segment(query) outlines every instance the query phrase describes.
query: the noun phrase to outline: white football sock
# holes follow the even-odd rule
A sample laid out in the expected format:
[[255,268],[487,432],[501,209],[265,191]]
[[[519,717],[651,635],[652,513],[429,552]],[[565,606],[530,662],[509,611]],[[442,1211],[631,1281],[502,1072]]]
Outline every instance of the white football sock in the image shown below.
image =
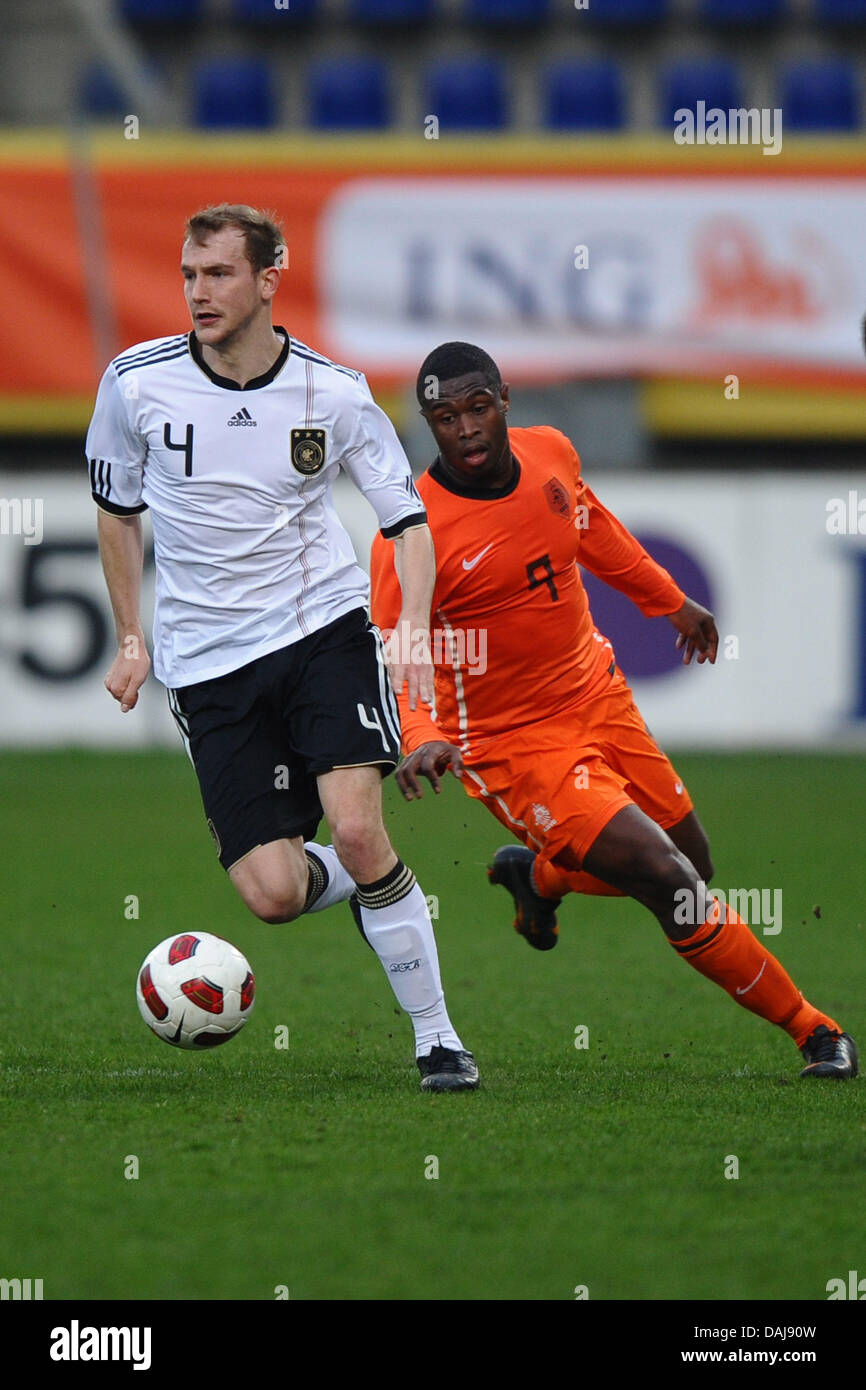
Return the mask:
[[365,937],[380,959],[400,1006],[411,1018],[415,1032],[416,1057],[425,1056],[437,1045],[460,1051],[465,1050],[448,1017],[441,981],[435,937],[425,898],[411,870],[399,860],[393,871],[373,884],[359,885],[357,891]]
[[355,890],[355,883],[340,862],[332,845],[324,846],[313,842],[305,844],[309,875],[307,903],[304,913],[317,912],[348,899]]

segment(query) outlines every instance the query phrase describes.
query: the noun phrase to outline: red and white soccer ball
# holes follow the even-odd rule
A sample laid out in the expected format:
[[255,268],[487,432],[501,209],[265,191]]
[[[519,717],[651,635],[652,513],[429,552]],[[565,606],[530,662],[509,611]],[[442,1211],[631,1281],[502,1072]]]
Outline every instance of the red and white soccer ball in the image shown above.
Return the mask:
[[255,990],[254,976],[244,955],[228,941],[211,933],[197,932],[167,937],[148,954],[138,974],[136,996],[142,1017],[156,1035],[172,1045],[188,1049],[208,1049],[228,1041],[243,1028],[253,1009]]

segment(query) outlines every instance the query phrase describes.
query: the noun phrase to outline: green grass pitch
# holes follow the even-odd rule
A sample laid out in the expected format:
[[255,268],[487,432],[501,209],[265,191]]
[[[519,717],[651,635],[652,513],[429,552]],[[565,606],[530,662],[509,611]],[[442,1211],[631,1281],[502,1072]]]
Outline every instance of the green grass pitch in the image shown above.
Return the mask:
[[[508,895],[487,885],[484,867],[504,833],[456,784],[409,807],[388,783],[387,819],[396,847],[439,903],[438,939],[450,1013],[483,1071],[480,1092],[429,1097],[418,1092],[409,1021],[398,1014],[381,967],[358,935],[345,905],[286,927],[261,924],[246,912],[217,864],[190,767],[181,753],[125,756],[51,752],[0,757],[4,923],[0,1275],[43,1279],[46,1299],[271,1299],[284,1286],[292,1299],[572,1299],[581,1285],[592,1299],[826,1299],[827,1281],[863,1264],[859,1222],[866,1123],[864,1083],[800,1083],[798,1055],[786,1036],[743,1011],[676,957],[650,915],[633,903],[572,897],[563,905],[558,949],[536,954],[512,932]],[[783,889],[783,931],[767,940],[808,995],[864,1042],[866,941],[859,827],[866,823],[866,781],[861,758],[760,755],[676,757],[710,836],[720,886]],[[133,995],[136,970],[149,948],[170,933],[199,928],[229,937],[249,956],[257,977],[257,1010],[239,1039],[208,1055],[178,1053],[153,1037],[140,1020]],[[139,918],[124,915],[129,894],[139,898]],[[588,1028],[588,1048],[574,1048],[577,1026]],[[279,1028],[289,1028],[289,1049],[274,1046]],[[138,1179],[123,1175],[137,1157]]]

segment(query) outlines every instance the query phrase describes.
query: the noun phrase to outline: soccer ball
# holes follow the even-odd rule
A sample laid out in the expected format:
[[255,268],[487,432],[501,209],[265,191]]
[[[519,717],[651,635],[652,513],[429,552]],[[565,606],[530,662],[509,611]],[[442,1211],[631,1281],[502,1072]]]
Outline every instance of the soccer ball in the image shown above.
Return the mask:
[[138,974],[136,992],[139,1009],[144,1020],[156,1035],[172,1045],[188,1049],[204,1049],[218,1046],[233,1037],[242,1029],[253,1009],[255,989],[254,976],[244,955],[226,940],[211,933],[197,932],[167,937],[148,954]]

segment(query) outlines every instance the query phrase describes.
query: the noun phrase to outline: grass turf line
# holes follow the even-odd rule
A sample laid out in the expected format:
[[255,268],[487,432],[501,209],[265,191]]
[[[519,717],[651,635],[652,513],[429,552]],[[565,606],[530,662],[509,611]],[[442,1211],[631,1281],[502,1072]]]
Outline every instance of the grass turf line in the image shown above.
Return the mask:
[[[248,915],[216,862],[191,770],[182,755],[51,753],[0,757],[7,980],[0,1074],[6,1137],[0,1167],[5,1213],[0,1240],[0,1275],[42,1278],[49,1298],[269,1299],[286,1284],[292,1299],[569,1299],[585,1283],[592,1299],[825,1299],[827,1280],[863,1263],[858,1225],[864,1132],[861,1084],[799,1083],[799,1057],[786,1037],[745,1012],[676,958],[647,912],[628,902],[569,897],[561,911],[561,941],[554,953],[534,953],[511,931],[508,896],[486,884],[484,865],[506,835],[455,786],[407,807],[388,784],[387,819],[396,847],[440,905],[437,932],[451,1017],[482,1067],[483,1090],[468,1096],[418,1094],[408,1020],[399,1015],[379,963],[360,939],[345,905],[289,926],[267,926]],[[862,885],[849,830],[866,812],[862,759],[742,754],[675,758],[710,835],[720,886],[783,888],[784,930],[766,939],[809,996],[863,1040],[864,944]],[[257,1009],[240,1038],[210,1055],[177,1053],[148,1034],[134,1005],[135,972],[150,947],[169,933],[197,928],[218,931],[245,950],[258,977]],[[128,1155],[139,1158],[139,1179],[123,1178]],[[579,1024],[589,1027],[589,1049],[573,1047]],[[278,1026],[289,1028],[288,1051],[273,1047]],[[129,894],[139,896],[138,920],[123,915]],[[729,1154],[739,1158],[739,1179],[724,1179]],[[435,1155],[440,1177],[424,1178]]]

